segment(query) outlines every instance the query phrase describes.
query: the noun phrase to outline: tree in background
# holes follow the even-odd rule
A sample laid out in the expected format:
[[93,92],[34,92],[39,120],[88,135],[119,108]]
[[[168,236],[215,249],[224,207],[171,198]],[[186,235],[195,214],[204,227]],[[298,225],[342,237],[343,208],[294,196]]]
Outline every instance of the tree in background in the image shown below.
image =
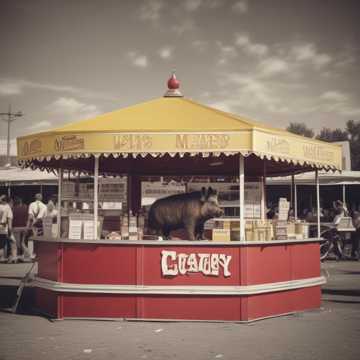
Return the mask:
[[[324,127],[316,137],[317,139],[329,142],[340,141],[344,141],[349,140],[350,143],[351,161],[352,170],[360,170],[360,121],[349,120],[347,121],[345,131],[338,128],[333,130],[328,128]],[[314,131],[306,126],[304,123],[289,123],[291,124],[287,127],[287,131],[300,135],[308,137],[314,137]]]
[[351,160],[352,170],[360,170],[360,121],[349,120],[346,124],[346,130],[348,133],[348,138],[350,142]]
[[313,130],[309,128],[303,123],[290,123],[286,130],[295,134],[301,135],[306,137],[313,138],[315,134]]
[[325,127],[321,129],[320,134],[317,135],[316,138],[317,139],[329,142],[340,141],[344,141],[348,140],[348,135],[349,135],[347,130],[342,130],[338,128],[334,130]]

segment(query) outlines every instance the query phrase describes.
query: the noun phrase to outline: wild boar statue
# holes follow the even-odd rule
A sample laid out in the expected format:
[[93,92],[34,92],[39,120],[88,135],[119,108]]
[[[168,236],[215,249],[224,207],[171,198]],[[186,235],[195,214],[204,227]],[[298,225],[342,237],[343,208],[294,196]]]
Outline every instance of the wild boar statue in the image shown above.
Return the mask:
[[179,194],[160,199],[154,202],[151,207],[149,212],[148,223],[149,228],[159,235],[168,240],[171,231],[183,228],[188,232],[189,240],[204,239],[204,223],[211,218],[219,217],[223,215],[223,210],[219,207],[217,195],[216,191],[210,187],[206,190],[204,186],[201,191],[197,191],[183,194]]

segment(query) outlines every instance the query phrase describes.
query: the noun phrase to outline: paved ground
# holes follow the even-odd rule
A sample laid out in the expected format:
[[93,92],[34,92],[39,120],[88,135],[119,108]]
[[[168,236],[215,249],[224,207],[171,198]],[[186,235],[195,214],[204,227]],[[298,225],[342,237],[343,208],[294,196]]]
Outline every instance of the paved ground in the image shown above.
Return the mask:
[[[289,359],[293,360],[300,359],[339,359],[343,360],[360,359],[360,262],[340,262],[330,261],[323,264],[323,272],[328,278],[328,282],[323,288],[323,304],[320,310],[284,317],[265,320],[249,324],[219,323],[194,323],[135,322],[115,321],[57,321],[53,322],[41,317],[26,315],[14,315],[4,311],[0,312],[0,360],[43,359],[186,359]],[[16,265],[19,273],[24,272],[28,265]],[[6,265],[0,265],[0,285],[2,276]]]

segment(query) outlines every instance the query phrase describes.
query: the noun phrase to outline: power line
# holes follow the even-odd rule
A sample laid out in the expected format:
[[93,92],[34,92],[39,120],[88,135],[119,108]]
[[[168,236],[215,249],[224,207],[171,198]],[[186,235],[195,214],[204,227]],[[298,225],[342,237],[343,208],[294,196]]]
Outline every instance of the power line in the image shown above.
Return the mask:
[[17,117],[19,117],[23,116],[23,113],[21,111],[15,112],[11,112],[11,105],[9,105],[9,109],[8,112],[4,112],[0,113],[0,116],[4,116],[5,118],[0,119],[7,123],[7,164],[11,165],[10,164],[11,162],[10,159],[10,126],[12,122],[16,120]]

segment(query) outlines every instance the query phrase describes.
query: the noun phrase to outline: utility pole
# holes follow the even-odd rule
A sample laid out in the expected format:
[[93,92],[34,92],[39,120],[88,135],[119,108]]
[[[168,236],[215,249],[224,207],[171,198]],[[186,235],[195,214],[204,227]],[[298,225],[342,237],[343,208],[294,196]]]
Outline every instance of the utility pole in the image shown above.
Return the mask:
[[10,124],[14,121],[15,121],[17,117],[19,117],[23,116],[23,113],[20,111],[13,113],[11,111],[11,105],[9,105],[9,109],[8,112],[6,112],[0,113],[0,116],[7,116],[6,118],[2,118],[3,121],[8,123],[7,124],[7,164],[11,165],[10,156]]

